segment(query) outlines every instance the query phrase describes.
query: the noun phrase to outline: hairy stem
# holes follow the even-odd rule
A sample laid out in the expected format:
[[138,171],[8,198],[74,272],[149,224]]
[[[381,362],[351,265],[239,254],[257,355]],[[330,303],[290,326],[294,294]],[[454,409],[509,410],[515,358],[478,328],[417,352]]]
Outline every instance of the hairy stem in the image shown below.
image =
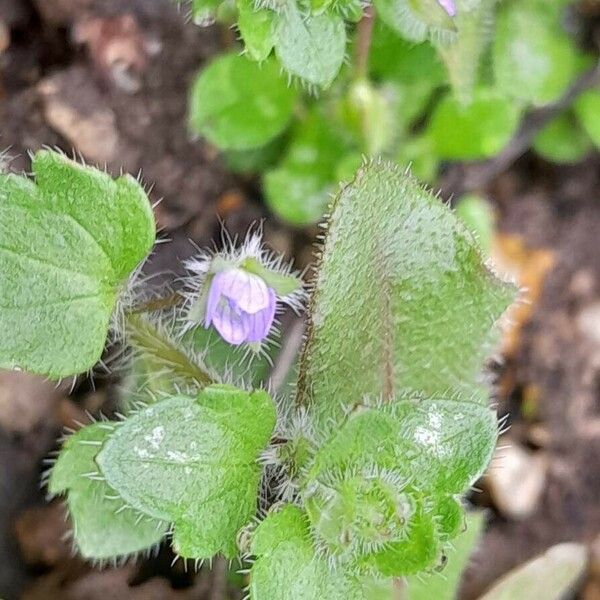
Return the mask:
[[216,382],[214,378],[203,365],[199,365],[197,360],[190,357],[183,351],[176,346],[167,334],[156,327],[138,314],[132,313],[126,316],[126,326],[130,342],[135,349],[140,351],[151,360],[170,371],[175,378],[180,378],[192,381],[201,388]]

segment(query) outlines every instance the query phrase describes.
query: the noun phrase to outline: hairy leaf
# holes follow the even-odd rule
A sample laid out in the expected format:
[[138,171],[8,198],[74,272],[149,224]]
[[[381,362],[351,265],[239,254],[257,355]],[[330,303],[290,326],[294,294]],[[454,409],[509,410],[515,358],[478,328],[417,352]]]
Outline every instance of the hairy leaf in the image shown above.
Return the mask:
[[284,68],[289,72],[310,84],[321,87],[326,87],[331,83],[341,68],[345,56],[346,36],[345,25],[342,17],[329,13],[306,16],[302,15],[294,3],[288,2],[279,17],[275,30],[275,51]]
[[16,175],[0,175],[0,335],[3,341],[0,350],[0,367],[20,368],[54,378],[69,376],[88,370],[99,360],[105,343],[110,320],[119,291],[124,281],[149,252],[155,240],[155,227],[151,209],[144,191],[134,179],[127,175],[114,180],[105,173],[76,163],[52,151],[37,152],[33,160],[34,182]]
[[515,102],[488,88],[482,88],[475,91],[472,103],[465,106],[450,94],[441,99],[434,111],[428,129],[428,133],[433,142],[435,150],[441,158],[453,160],[475,160],[490,157],[499,152],[509,141],[518,127],[521,110]]
[[302,496],[316,536],[329,553],[345,561],[382,567],[381,575],[401,576],[420,571],[432,565],[437,558],[439,542],[451,539],[458,533],[462,524],[462,509],[454,499],[479,477],[490,460],[496,441],[496,422],[494,414],[487,408],[476,403],[414,397],[409,400],[400,400],[378,408],[358,407],[319,450],[301,485]]
[[[322,600],[369,600],[373,598],[373,581],[347,575],[342,569],[330,568],[327,562],[317,554],[311,540],[308,521],[299,507],[288,505],[278,511],[270,513],[254,532],[251,545],[251,553],[257,557],[251,570],[250,591],[251,600]],[[378,600],[392,597],[386,594],[377,596]]]
[[479,0],[475,2],[471,0],[457,0],[457,14],[455,21],[458,33],[454,43],[445,45],[440,44],[438,50],[446,65],[449,79],[456,97],[462,104],[467,104],[471,101],[478,78],[481,58],[486,50],[491,37],[493,18],[496,0]]
[[406,581],[406,600],[455,600],[462,574],[470,559],[481,536],[485,520],[482,512],[472,512],[467,514],[466,523],[466,530],[453,541],[452,548],[447,551],[447,563],[441,572],[427,573],[409,577]]
[[375,0],[375,7],[382,20],[405,39],[415,42],[421,42],[430,39],[443,43],[449,43],[456,40],[456,27],[454,21],[436,0]]
[[238,16],[237,24],[244,44],[245,50],[251,60],[261,61],[266,59],[270,54],[274,44],[274,26],[276,13],[268,9],[261,9],[257,8],[252,0],[237,0]]
[[140,552],[158,543],[168,530],[168,523],[151,518],[126,507],[124,502],[108,484],[100,478],[97,466],[94,460],[102,444],[115,428],[115,423],[101,422],[86,426],[69,437],[65,443],[51,473],[49,481],[49,490],[52,495],[66,494],[68,507],[72,522],[75,546],[84,558],[99,560],[107,560]]
[[513,287],[498,281],[484,266],[476,241],[456,216],[408,175],[389,163],[373,162],[360,169],[354,182],[342,190],[334,201],[312,299],[312,312],[302,359],[297,402],[311,408],[320,428],[328,430],[343,415],[345,408],[360,403],[365,396],[389,400],[410,390],[420,390],[427,396],[453,397],[456,393],[468,401],[487,397],[477,380],[484,358],[495,341],[494,324],[515,295]]
[[230,53],[217,58],[201,71],[194,84],[191,95],[189,113],[189,122],[192,130],[203,135],[212,143],[224,150],[245,150],[261,147],[282,132],[288,124],[291,118],[297,94],[280,74],[278,64],[273,60],[267,60],[259,64],[234,53]]
[[174,522],[173,543],[175,551],[186,558],[209,558],[220,551],[228,557],[236,555],[235,535],[254,515],[261,469],[257,463],[258,455],[268,442],[275,423],[274,405],[266,392],[259,391],[248,393],[226,385],[212,385],[201,391],[196,398],[176,397],[164,400],[131,417],[121,425],[105,444],[97,459],[106,480],[133,507],[155,518]]

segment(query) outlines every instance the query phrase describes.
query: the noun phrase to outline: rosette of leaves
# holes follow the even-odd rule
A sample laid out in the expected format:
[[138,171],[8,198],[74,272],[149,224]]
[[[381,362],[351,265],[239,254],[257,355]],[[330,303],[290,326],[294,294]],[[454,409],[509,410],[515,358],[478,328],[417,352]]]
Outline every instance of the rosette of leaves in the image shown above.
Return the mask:
[[[258,557],[251,572],[251,595],[259,600],[276,580],[281,597],[293,597],[292,573],[311,573],[301,577],[304,598],[317,600],[329,589],[320,573],[324,563],[329,564],[329,577],[339,582],[347,597],[368,598],[362,585],[366,576],[377,580],[417,573],[435,567],[464,523],[461,497],[488,466],[497,439],[496,415],[488,406],[488,391],[480,375],[484,358],[496,340],[498,319],[514,297],[516,291],[487,270],[475,239],[461,221],[406,173],[386,162],[370,162],[360,169],[354,181],[342,189],[333,203],[314,285],[306,341],[301,358],[296,404],[308,413],[307,444],[296,441],[280,453],[284,473],[293,478],[300,509],[288,508],[269,516],[259,527],[251,552]],[[262,544],[265,529],[277,536],[274,550]]]

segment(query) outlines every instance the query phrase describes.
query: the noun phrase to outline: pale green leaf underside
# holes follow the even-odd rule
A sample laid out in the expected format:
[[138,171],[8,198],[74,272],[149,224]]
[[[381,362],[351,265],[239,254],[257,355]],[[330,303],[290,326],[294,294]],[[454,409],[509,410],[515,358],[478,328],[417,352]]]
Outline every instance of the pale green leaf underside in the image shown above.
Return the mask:
[[331,83],[341,68],[345,56],[346,36],[345,25],[343,19],[336,15],[329,13],[307,16],[301,14],[295,4],[288,3],[280,15],[275,28],[275,51],[284,68],[292,74],[313,85],[325,87]]
[[421,390],[425,396],[454,397],[458,393],[462,399],[483,401],[486,395],[477,380],[484,359],[495,340],[494,324],[516,294],[514,288],[497,280],[484,266],[476,242],[469,231],[451,211],[407,174],[388,163],[376,162],[360,169],[354,182],[342,190],[334,202],[312,300],[312,312],[302,361],[297,402],[311,407],[320,425],[327,429],[344,414],[342,408],[360,403],[364,397],[389,399],[412,390]]
[[212,385],[201,391],[197,398],[177,397],[164,400],[129,418],[105,444],[97,459],[106,480],[133,507],[155,518],[174,522],[173,543],[175,551],[186,558],[209,558],[220,551],[230,558],[236,555],[235,534],[255,513],[260,471],[257,461],[259,454],[268,442],[275,423],[274,406],[267,393],[260,391],[249,393],[225,385]]
[[[251,570],[250,593],[251,600],[368,600],[373,597],[373,582],[350,576],[342,570],[329,568],[327,562],[318,556],[311,541],[307,518],[297,506],[287,505],[277,512],[271,513],[258,527],[253,536],[251,551],[257,557]],[[387,596],[378,596],[379,600],[391,597]]]
[[105,343],[109,321],[121,283],[149,252],[154,242],[155,227],[151,209],[144,191],[132,177],[124,176],[114,180],[106,174],[95,169],[82,166],[56,153],[43,150],[32,159],[35,182],[16,175],[0,175],[0,336],[3,341],[0,351],[0,367],[19,368],[56,378],[77,374],[91,368],[99,359]]
[[68,507],[74,533],[74,542],[82,557],[94,560],[108,560],[118,557],[138,553],[160,542],[168,529],[168,523],[156,520],[124,507],[124,501],[116,496],[116,492],[103,481],[89,476],[98,471],[94,459],[105,439],[111,434],[115,424],[105,423],[96,423],[84,427],[68,438],[51,473],[48,490],[53,494],[66,494]]
[[201,71],[193,86],[190,99],[189,120],[191,129],[204,136],[222,150],[246,150],[261,147],[283,131],[291,119],[297,93],[280,73],[276,60],[270,59],[259,64],[233,52],[216,58]]

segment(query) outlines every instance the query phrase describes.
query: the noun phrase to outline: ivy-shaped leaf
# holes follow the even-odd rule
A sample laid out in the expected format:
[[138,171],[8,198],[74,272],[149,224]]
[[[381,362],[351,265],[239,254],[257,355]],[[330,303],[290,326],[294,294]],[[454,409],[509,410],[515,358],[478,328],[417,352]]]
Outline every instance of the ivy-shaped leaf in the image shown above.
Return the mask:
[[202,390],[196,398],[176,397],[164,400],[127,419],[107,441],[96,459],[107,481],[131,506],[155,518],[174,522],[173,545],[176,552],[186,558],[208,558],[219,552],[232,559],[236,554],[235,536],[238,530],[250,520],[255,513],[261,469],[257,462],[260,453],[269,441],[275,422],[274,405],[267,393],[262,391],[250,393],[225,385],[213,385]]
[[76,163],[57,153],[43,150],[35,155],[32,167],[36,182],[16,175],[0,174],[0,331],[0,367],[20,368],[54,378],[70,376],[90,369],[99,359],[103,350],[112,313],[122,283],[151,250],[155,237],[155,225],[150,205],[142,187],[128,174],[115,180],[105,173]]
[[327,561],[317,554],[311,540],[308,520],[299,507],[288,505],[275,512],[271,512],[253,533],[250,552],[257,557],[253,565],[250,576],[250,600],[323,600],[370,600],[375,597],[379,600],[391,600],[391,593],[383,587],[385,595],[381,595],[381,586],[377,596],[373,596],[374,581],[348,575],[341,569],[331,568]]
[[311,314],[301,364],[297,403],[309,407],[321,431],[335,427],[347,408],[361,402],[364,397],[390,399],[412,390],[421,390],[425,396],[453,397],[457,393],[465,400],[487,402],[487,391],[477,382],[483,360],[496,340],[495,322],[516,295],[513,287],[499,281],[486,269],[473,236],[451,211],[406,173],[389,163],[373,162],[360,169],[353,183],[343,188],[333,203],[328,232],[322,251],[322,258],[314,284]]
[[343,138],[317,110],[313,110],[295,127],[288,151],[279,165],[264,175],[264,185],[267,204],[276,215],[295,225],[301,226],[316,222],[321,218],[326,209],[333,186],[335,169],[340,158],[340,154],[347,146]]
[[561,9],[558,3],[550,3],[543,0],[513,0],[504,3],[499,7],[493,52],[493,62],[497,86],[502,93],[540,106],[557,100],[566,89],[577,73],[577,55],[572,41],[561,27],[560,20]]
[[327,87],[339,72],[345,56],[346,38],[345,24],[342,18],[330,13],[306,16],[301,14],[295,3],[287,2],[278,19],[275,30],[275,49],[277,56],[286,70],[309,84],[320,87]]
[[126,507],[124,502],[108,484],[101,478],[94,460],[102,444],[115,428],[116,423],[100,422],[82,428],[67,439],[51,472],[49,480],[49,492],[53,495],[66,494],[68,507],[72,522],[75,546],[84,558],[102,561],[138,553],[160,542],[168,529],[168,523],[151,518]]
[[433,143],[435,151],[441,158],[453,160],[477,160],[493,156],[507,144],[517,129],[521,113],[519,106],[512,100],[489,88],[476,89],[471,103],[464,105],[457,98],[450,94],[442,98],[433,112],[427,132]]
[[261,147],[283,131],[291,119],[297,94],[280,73],[278,63],[273,60],[267,60],[259,64],[235,53],[230,53],[218,57],[200,72],[192,88],[189,112],[190,129],[204,136],[222,150],[246,150]]
[[566,111],[554,118],[542,129],[536,135],[533,140],[533,148],[542,157],[550,161],[558,163],[575,163],[583,159],[593,146],[587,134],[580,126],[573,112]]

